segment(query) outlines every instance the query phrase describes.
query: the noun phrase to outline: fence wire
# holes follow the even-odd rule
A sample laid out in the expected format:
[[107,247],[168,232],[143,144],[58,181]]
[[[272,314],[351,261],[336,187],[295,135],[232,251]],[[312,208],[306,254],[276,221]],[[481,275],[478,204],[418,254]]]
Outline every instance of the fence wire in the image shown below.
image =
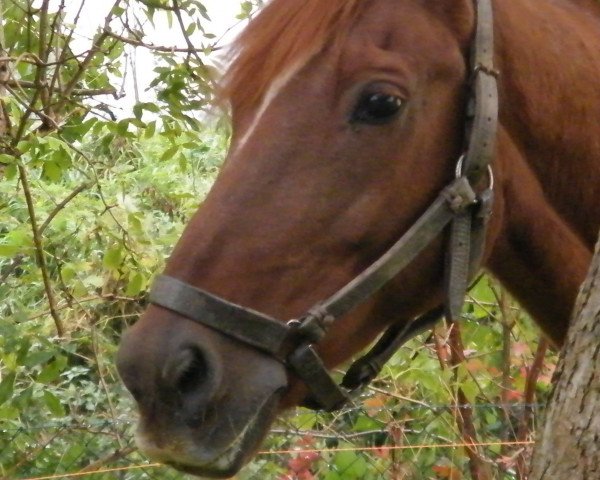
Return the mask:
[[[512,480],[518,478],[515,466],[518,458],[528,457],[531,447],[531,438],[519,438],[520,420],[527,409],[535,424],[542,411],[542,405],[480,403],[471,405],[432,405],[384,400],[380,395],[371,393],[354,406],[336,414],[317,414],[300,408],[278,421],[256,458],[238,474],[237,479],[318,480],[399,480],[470,479],[464,438],[456,431],[456,416],[463,410],[470,410],[479,436],[471,446],[489,466],[496,480]],[[83,421],[55,421],[40,425],[12,427],[1,426],[0,450],[1,478],[8,480],[75,478],[135,480],[148,479],[175,480],[190,477],[146,459],[133,445],[134,419],[113,420],[88,418]]]

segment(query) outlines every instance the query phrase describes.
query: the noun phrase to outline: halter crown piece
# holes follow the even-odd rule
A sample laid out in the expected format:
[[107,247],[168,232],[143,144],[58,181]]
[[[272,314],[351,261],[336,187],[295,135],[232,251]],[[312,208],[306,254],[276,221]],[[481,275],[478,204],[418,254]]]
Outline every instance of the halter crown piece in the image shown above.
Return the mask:
[[[442,190],[436,199],[424,213],[395,244],[367,269],[330,297],[311,308],[302,318],[284,323],[259,312],[233,303],[174,278],[164,275],[157,277],[150,293],[150,302],[215,330],[240,342],[269,354],[284,363],[288,369],[305,382],[311,392],[303,404],[310,408],[331,411],[341,408],[353,395],[377,376],[385,364],[402,344],[433,325],[445,314],[449,320],[459,320],[467,287],[480,267],[484,249],[486,225],[492,209],[494,181],[490,164],[494,156],[498,119],[497,73],[494,68],[493,15],[491,0],[476,0],[477,21],[471,56],[470,94],[468,98],[464,153],[457,163],[456,178]],[[393,325],[387,329],[372,349],[351,365],[340,386],[330,375],[316,351],[315,345],[323,338],[337,319],[373,295],[401,271],[450,224],[449,244],[446,251],[445,283],[446,303],[401,326]],[[487,172],[490,184],[478,193],[472,185],[478,185]]]

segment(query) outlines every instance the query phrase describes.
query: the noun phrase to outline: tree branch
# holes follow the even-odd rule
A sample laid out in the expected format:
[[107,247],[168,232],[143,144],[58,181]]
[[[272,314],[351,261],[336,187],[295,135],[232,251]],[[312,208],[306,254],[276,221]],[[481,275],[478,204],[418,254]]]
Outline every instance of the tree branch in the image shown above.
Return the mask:
[[44,222],[39,228],[38,231],[39,235],[42,235],[45,230],[60,211],[65,208],[67,204],[71,201],[79,194],[83,191],[91,187],[95,182],[86,182],[78,187],[59,203],[55,207],[50,213]]
[[[108,88],[90,89],[74,89],[69,93],[74,96],[84,96],[89,97],[103,95],[112,95],[114,96],[118,93],[114,87],[106,87]],[[0,85],[4,85],[12,88],[27,89],[37,89],[38,87],[34,82],[8,79],[10,80],[0,80]],[[62,96],[66,96],[65,91],[59,91],[58,94]]]
[[198,62],[202,65],[204,63],[198,54],[198,52],[194,49],[194,45],[192,44],[191,40],[188,35],[184,24],[178,0],[172,0],[174,11],[180,27],[181,32],[190,51],[190,54],[194,56]]
[[51,315],[54,321],[58,336],[63,338],[65,330],[61,319],[56,309],[56,303],[51,284],[45,257],[42,238],[38,229],[34,205],[26,170],[19,162],[18,167],[19,175],[25,196],[33,237],[35,248],[37,262],[41,272],[45,291],[48,302]]
[[153,51],[167,53],[191,53],[192,51],[197,52],[203,52],[203,49],[193,48],[184,48],[173,46],[163,46],[155,45],[151,43],[146,43],[140,40],[126,37],[115,33],[111,31],[107,34],[113,38],[133,46],[145,48]]
[[[91,48],[79,66],[77,70],[71,79],[61,93],[67,98],[71,95],[79,81],[96,54],[101,50],[102,42],[109,36],[110,30],[110,24],[114,16],[114,10],[121,2],[121,0],[116,0],[105,18],[103,30],[94,40]],[[59,111],[63,108],[66,102],[64,98],[57,106],[56,110]]]

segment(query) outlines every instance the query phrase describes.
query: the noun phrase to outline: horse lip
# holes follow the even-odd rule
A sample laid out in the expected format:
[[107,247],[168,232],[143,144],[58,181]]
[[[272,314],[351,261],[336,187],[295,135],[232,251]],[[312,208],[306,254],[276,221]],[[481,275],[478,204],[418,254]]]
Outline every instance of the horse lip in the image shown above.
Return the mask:
[[[194,441],[185,441],[185,448],[179,448],[182,442],[173,442],[174,447],[167,450],[154,450],[143,445],[143,441],[138,438],[138,444],[141,450],[149,456],[178,470],[198,476],[206,476],[210,478],[228,478],[234,475],[239,471],[256,448],[266,432],[267,427],[270,423],[268,417],[272,417],[277,403],[280,397],[280,391],[277,391],[265,399],[232,442],[223,450],[213,455],[208,459],[193,445]],[[263,431],[256,431],[257,425],[262,418],[266,418]]]

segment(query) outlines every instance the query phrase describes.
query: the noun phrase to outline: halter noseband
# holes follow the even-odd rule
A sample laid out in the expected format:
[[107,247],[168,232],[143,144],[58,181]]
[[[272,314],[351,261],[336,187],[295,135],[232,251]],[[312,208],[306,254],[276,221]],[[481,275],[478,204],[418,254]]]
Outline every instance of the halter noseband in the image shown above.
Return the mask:
[[[170,310],[279,359],[310,388],[310,395],[305,401],[306,407],[330,411],[340,408],[352,394],[375,378],[385,363],[402,344],[433,325],[445,314],[451,321],[459,318],[468,285],[480,266],[485,244],[485,231],[493,200],[493,177],[490,165],[494,155],[498,118],[497,74],[493,62],[493,16],[491,0],[476,0],[477,24],[471,55],[471,92],[468,100],[465,153],[457,163],[456,178],[446,186],[426,211],[393,246],[361,274],[331,296],[311,309],[302,318],[284,323],[262,313],[233,303],[174,278],[164,275],[157,277],[150,293],[150,302]],[[340,386],[331,377],[315,349],[337,319],[373,295],[401,271],[450,224],[451,228],[447,252],[445,282],[447,304],[434,309],[403,326],[391,325],[369,352],[351,365]],[[488,171],[489,185],[479,194],[474,188]]]

